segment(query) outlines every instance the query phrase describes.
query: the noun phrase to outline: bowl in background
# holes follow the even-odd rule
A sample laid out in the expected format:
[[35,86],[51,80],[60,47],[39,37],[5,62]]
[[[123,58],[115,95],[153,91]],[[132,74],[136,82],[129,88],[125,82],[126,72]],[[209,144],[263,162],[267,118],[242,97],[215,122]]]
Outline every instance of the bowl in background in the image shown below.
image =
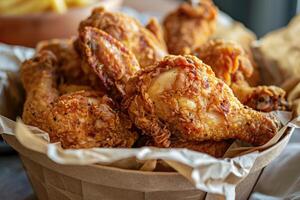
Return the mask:
[[80,21],[90,15],[92,9],[97,6],[103,6],[109,10],[115,10],[119,8],[122,4],[123,0],[100,0],[99,2],[86,7],[80,8],[73,8],[69,9],[66,13],[60,14],[52,12],[39,13],[35,14],[15,16],[0,16],[0,42],[14,45],[18,45],[31,47],[35,47],[38,42],[42,40],[46,40],[56,38],[68,38],[72,36],[77,34],[77,29]]

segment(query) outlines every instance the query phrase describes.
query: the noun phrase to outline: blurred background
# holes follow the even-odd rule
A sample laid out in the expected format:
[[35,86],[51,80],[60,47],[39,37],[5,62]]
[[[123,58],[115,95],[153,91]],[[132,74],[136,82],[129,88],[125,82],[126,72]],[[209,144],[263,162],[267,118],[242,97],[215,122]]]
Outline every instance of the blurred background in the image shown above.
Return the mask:
[[[140,12],[134,15],[138,15],[141,21],[145,20],[150,16],[162,17],[168,12],[174,9],[180,3],[185,0],[91,0],[0,0],[0,42],[20,45],[34,47],[38,41],[53,38],[66,38],[77,33],[77,26],[80,21],[88,15],[93,7],[98,6],[105,6],[109,9],[114,10],[120,9],[124,12],[134,13],[132,8]],[[223,11],[229,15],[234,19],[243,23],[260,37],[273,30],[277,29],[286,25],[290,20],[300,9],[300,0],[214,0],[215,4]],[[144,18],[140,13],[145,14]]]
[[299,11],[300,7],[300,0],[238,0],[214,0],[215,4],[218,5],[219,9],[223,11],[228,14],[236,20],[240,21],[257,34],[258,38],[273,30],[277,29],[286,25],[295,14]]

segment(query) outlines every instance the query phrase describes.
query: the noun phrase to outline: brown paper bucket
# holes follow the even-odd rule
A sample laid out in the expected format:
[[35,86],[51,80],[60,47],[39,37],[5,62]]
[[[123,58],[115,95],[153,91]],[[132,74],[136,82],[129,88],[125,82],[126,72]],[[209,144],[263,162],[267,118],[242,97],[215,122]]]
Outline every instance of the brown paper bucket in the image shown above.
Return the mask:
[[[4,140],[14,148],[19,153],[22,160],[28,176],[31,182],[37,197],[42,200],[68,200],[72,199],[89,200],[95,199],[116,200],[172,200],[187,199],[191,200],[216,199],[216,195],[206,193],[197,189],[186,179],[178,173],[174,172],[147,172],[132,170],[127,170],[104,166],[96,165],[81,166],[65,165],[58,164],[50,160],[46,155],[27,149],[20,144],[14,136],[3,134]],[[291,135],[287,133],[276,145],[261,153],[255,162],[250,174],[236,187],[236,199],[244,200],[248,198],[260,175],[264,167],[267,165],[279,155],[287,144]],[[288,132],[292,132],[292,128]]]

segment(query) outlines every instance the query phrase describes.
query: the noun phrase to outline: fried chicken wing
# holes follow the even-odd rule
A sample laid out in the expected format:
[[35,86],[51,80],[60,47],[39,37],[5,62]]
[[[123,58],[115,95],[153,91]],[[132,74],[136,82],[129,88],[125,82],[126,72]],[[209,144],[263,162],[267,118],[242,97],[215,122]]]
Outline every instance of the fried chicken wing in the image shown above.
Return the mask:
[[255,111],[242,105],[234,95],[231,89],[220,79],[216,78],[212,69],[193,56],[167,56],[165,59],[153,67],[143,71],[135,78],[130,80],[132,83],[127,85],[135,88],[126,88],[127,94],[123,102],[123,106],[136,126],[152,137],[157,146],[167,147],[171,145],[170,138],[172,134],[179,138],[188,141],[204,141],[209,140],[218,141],[230,139],[238,139],[256,145],[261,145],[265,143],[275,135],[278,127],[275,120],[269,115]]
[[215,32],[216,26],[217,13],[217,9],[211,0],[203,0],[197,5],[192,5],[188,3],[184,3],[179,6],[175,11],[166,16],[163,23],[165,32],[165,37],[169,53],[173,54],[178,55],[190,54],[190,51],[206,42],[211,35]]
[[109,91],[116,90],[111,93],[115,93],[118,96],[123,96],[125,93],[124,88],[129,79],[134,76],[137,71],[141,70],[139,64],[134,55],[120,42],[105,32],[99,29],[91,27],[85,27],[84,31],[80,33],[81,48],[84,52],[84,56],[88,63],[100,78],[104,85]]
[[116,110],[111,99],[96,91],[90,90],[83,90],[75,92],[70,92],[64,95],[59,96],[57,81],[59,78],[58,70],[59,66],[56,58],[53,53],[46,51],[42,51],[37,54],[35,58],[29,60],[24,63],[21,68],[21,77],[27,96],[23,113],[23,119],[26,124],[36,126],[41,129],[48,132],[52,143],[60,141],[64,148],[80,148],[103,147],[131,147],[137,138],[137,134],[131,130],[132,123],[121,113]]
[[242,47],[235,43],[230,41],[220,40],[210,40],[205,44],[198,48],[193,51],[193,54],[199,58],[205,63],[211,66],[217,77],[221,79],[230,86],[234,93],[243,104],[248,106],[256,110],[267,112],[280,109],[281,110],[287,110],[287,104],[285,98],[285,91],[279,87],[273,86],[263,86],[251,87],[246,80],[245,77],[250,77],[253,72],[253,67],[250,60],[247,55],[242,48]]
[[97,8],[93,10],[92,15],[85,20],[81,22],[79,28],[79,32],[85,31],[85,27],[94,27],[103,31],[107,33],[122,43],[126,47],[135,55],[141,67],[144,68],[154,63],[159,60],[166,55],[166,51],[163,44],[157,39],[153,33],[148,30],[141,25],[137,20],[126,15],[119,13],[115,13],[109,12],[101,8]]

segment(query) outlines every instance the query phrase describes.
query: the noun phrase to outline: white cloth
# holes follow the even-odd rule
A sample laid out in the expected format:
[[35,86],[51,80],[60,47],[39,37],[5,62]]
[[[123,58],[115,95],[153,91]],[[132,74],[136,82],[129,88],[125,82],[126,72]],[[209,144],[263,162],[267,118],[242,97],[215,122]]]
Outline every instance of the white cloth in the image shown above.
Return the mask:
[[300,199],[300,131],[296,131],[292,137],[290,142],[287,147],[280,156],[269,165],[263,172],[249,200],[293,200]]

